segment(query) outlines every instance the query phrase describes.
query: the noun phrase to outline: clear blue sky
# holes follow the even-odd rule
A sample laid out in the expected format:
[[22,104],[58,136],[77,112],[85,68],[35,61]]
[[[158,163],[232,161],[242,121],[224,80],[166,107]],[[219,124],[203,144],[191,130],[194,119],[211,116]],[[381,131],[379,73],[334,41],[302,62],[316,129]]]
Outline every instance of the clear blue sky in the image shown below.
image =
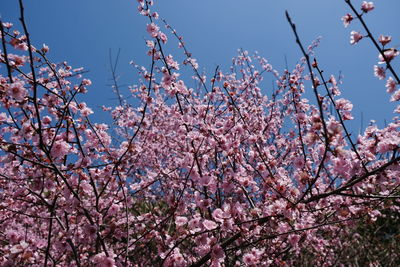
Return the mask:
[[[289,69],[293,67],[301,56],[300,52],[294,41],[293,34],[284,16],[284,11],[288,10],[296,24],[303,43],[307,45],[318,36],[322,36],[322,42],[316,52],[320,65],[327,74],[343,74],[342,96],[351,100],[354,105],[354,115],[357,119],[351,125],[353,131],[357,132],[360,125],[360,113],[364,112],[364,125],[373,118],[382,125],[384,119],[391,120],[394,105],[388,103],[390,97],[385,91],[384,83],[373,76],[373,65],[377,63],[377,53],[368,40],[363,40],[356,46],[350,46],[350,30],[362,30],[358,22],[353,23],[345,29],[340,19],[349,9],[343,0],[221,0],[156,0],[155,10],[182,34],[190,51],[200,64],[201,69],[206,69],[210,74],[218,64],[226,70],[239,47],[251,52],[256,51],[269,60],[272,65],[280,71],[285,67],[285,55],[288,60]],[[111,92],[108,53],[110,47],[114,53],[121,49],[120,63],[118,67],[118,73],[121,77],[120,84],[135,84],[136,73],[128,63],[132,60],[148,67],[150,61],[144,54],[146,50],[144,39],[148,37],[145,28],[147,20],[136,12],[137,2],[132,0],[25,0],[27,22],[35,45],[48,44],[51,50],[50,57],[53,61],[67,61],[74,67],[84,67],[91,72],[85,75],[92,80],[93,84],[85,100],[98,112],[96,106],[118,104]],[[400,0],[375,1],[376,9],[365,17],[375,37],[380,33],[393,35],[393,45],[400,45]],[[3,21],[11,21],[18,25],[18,0],[0,0],[0,11]],[[400,70],[399,58],[394,61],[395,69]],[[176,44],[174,40],[173,49],[167,53],[175,53]],[[95,118],[105,120],[104,116],[99,113]],[[362,1],[353,1],[357,7]]]

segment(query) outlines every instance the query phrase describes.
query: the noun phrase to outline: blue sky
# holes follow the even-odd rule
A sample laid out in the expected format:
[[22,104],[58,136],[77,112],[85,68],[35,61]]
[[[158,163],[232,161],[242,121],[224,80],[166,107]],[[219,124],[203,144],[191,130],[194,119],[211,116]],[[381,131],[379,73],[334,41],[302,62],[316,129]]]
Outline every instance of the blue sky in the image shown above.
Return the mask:
[[[170,0],[166,1],[156,0],[155,10],[173,26],[185,39],[187,46],[199,63],[201,70],[211,73],[217,65],[227,70],[239,47],[252,52],[257,51],[268,60],[277,70],[284,70],[286,56],[290,70],[296,64],[301,56],[292,32],[283,13],[288,10],[296,24],[303,43],[307,45],[318,36],[322,36],[322,41],[316,53],[320,65],[327,74],[343,73],[342,96],[351,100],[354,105],[354,122],[349,124],[355,133],[361,125],[360,115],[363,111],[364,126],[373,118],[382,126],[384,119],[391,121],[394,104],[388,104],[390,97],[385,91],[384,83],[373,76],[373,66],[378,60],[378,53],[369,40],[363,40],[355,47],[349,44],[351,30],[361,30],[361,25],[356,21],[345,29],[340,19],[349,9],[343,0],[247,0]],[[148,36],[145,30],[147,20],[136,12],[137,2],[133,0],[25,0],[27,22],[35,45],[48,44],[51,50],[49,56],[54,61],[67,61],[74,67],[84,67],[90,72],[85,75],[94,82],[84,100],[99,113],[93,117],[100,121],[105,121],[105,116],[95,107],[118,104],[111,91],[110,82],[109,49],[115,54],[121,48],[120,62],[117,70],[122,85],[135,84],[135,71],[128,63],[132,60],[145,66],[149,65],[149,58],[144,55],[146,49],[144,41]],[[400,45],[400,18],[397,13],[400,8],[400,0],[375,1],[376,9],[365,17],[374,35],[389,34],[393,36],[393,45]],[[20,28],[18,24],[18,0],[1,0],[0,11],[3,21],[11,21]],[[167,52],[173,54],[177,53],[175,41],[170,38],[173,46],[167,46]],[[399,70],[399,58],[393,62],[395,69]],[[357,7],[362,1],[353,1]]]

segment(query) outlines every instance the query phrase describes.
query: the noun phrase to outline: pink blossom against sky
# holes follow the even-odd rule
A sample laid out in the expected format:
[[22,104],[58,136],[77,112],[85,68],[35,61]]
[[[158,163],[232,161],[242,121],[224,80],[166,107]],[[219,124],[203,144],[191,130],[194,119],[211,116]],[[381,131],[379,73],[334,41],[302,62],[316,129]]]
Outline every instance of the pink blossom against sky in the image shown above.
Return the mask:
[[[350,32],[354,30],[365,35],[358,21],[354,19],[346,29],[341,19],[346,13],[351,13],[344,1],[332,0],[321,1],[317,0],[296,1],[292,0],[270,1],[257,0],[246,2],[235,0],[204,1],[184,0],[172,0],[168,1],[157,1],[155,10],[183,36],[186,45],[199,65],[199,69],[206,72],[209,77],[217,65],[226,70],[239,47],[251,52],[257,51],[277,69],[284,69],[286,56],[289,69],[297,62],[301,55],[284,15],[285,10],[289,11],[297,27],[304,44],[310,44],[317,36],[322,36],[321,44],[316,51],[320,66],[325,72],[336,76],[340,73],[345,77],[341,86],[343,97],[348,98],[354,105],[355,120],[349,123],[357,133],[361,125],[361,112],[363,112],[363,128],[374,118],[382,126],[385,119],[390,120],[392,116],[393,106],[385,104],[390,97],[386,92],[384,82],[373,76],[374,68],[378,61],[376,52],[369,41],[364,39],[359,42],[356,47],[350,45]],[[81,66],[90,71],[87,76],[95,83],[89,91],[87,102],[95,111],[95,116],[101,120],[107,120],[99,111],[102,104],[110,103],[117,104],[117,100],[110,87],[109,48],[115,57],[119,48],[121,49],[120,61],[117,71],[123,95],[127,95],[127,85],[132,85],[137,78],[135,70],[128,63],[132,60],[141,65],[151,64],[143,51],[147,50],[145,41],[149,35],[144,27],[148,22],[137,14],[137,1],[129,0],[117,1],[95,0],[81,1],[77,0],[63,1],[38,0],[26,2],[26,18],[36,47],[42,47],[43,42],[51,49],[50,58],[56,61],[69,60],[70,65]],[[395,11],[400,9],[400,2],[396,0],[389,0],[384,3],[375,3],[375,9],[366,14],[365,18],[375,36],[392,34],[393,39],[390,45],[400,45],[399,18]],[[18,8],[17,1],[3,0],[0,6],[0,13],[3,20],[16,22],[18,17]],[[170,40],[167,46],[168,52],[176,56],[182,53],[178,51],[176,40]],[[391,63],[397,68],[400,64],[397,58]],[[272,78],[266,81],[265,91],[271,84]],[[362,1],[353,1],[357,7],[361,7]]]

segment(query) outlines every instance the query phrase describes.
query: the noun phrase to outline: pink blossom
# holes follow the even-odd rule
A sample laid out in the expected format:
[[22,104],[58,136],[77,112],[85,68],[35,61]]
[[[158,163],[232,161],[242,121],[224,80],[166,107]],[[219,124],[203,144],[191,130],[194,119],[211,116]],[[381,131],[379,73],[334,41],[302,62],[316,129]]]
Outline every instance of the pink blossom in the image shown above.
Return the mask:
[[361,10],[366,13],[368,13],[368,12],[373,10],[374,9],[374,5],[373,2],[371,2],[363,1],[361,5]]
[[224,216],[224,212],[221,209],[217,208],[219,209],[215,209],[212,213],[213,219],[218,222],[222,223],[223,222],[225,218]]
[[341,20],[342,20],[345,27],[349,27],[348,26],[353,19],[354,19],[352,15],[349,13],[348,13],[342,17]]
[[176,83],[177,91],[181,94],[186,95],[188,94],[188,90],[186,86],[182,80],[180,80]]
[[159,31],[158,36],[164,44],[167,43],[168,37],[167,39],[167,35],[161,32],[160,33]]
[[215,245],[214,247],[213,245],[212,252],[212,258],[215,259],[219,260],[224,258],[225,257],[225,253],[221,246],[219,245]]
[[175,224],[178,226],[182,226],[186,225],[186,224],[188,221],[186,217],[181,216],[177,216],[176,218],[175,216]]
[[171,85],[175,80],[174,76],[169,74],[169,73],[166,72],[163,76],[162,81],[162,86],[165,88],[169,88]]
[[399,89],[395,92],[394,92],[392,96],[390,101],[400,101],[400,89]]
[[288,240],[290,244],[294,247],[294,246],[298,245],[299,239],[300,241],[300,236],[295,234],[291,234],[290,236],[289,234]]
[[295,168],[302,168],[304,165],[304,158],[300,156],[296,157],[293,161],[293,164]]
[[19,242],[20,240],[20,236],[17,231],[13,230],[7,230],[6,232],[6,236],[8,240],[9,241],[13,244],[15,244]]
[[245,253],[243,256],[243,263],[247,266],[255,266],[253,265],[257,264],[257,259],[255,255],[251,253]]
[[10,61],[10,65],[11,65],[19,67],[24,65],[26,61],[26,57],[24,56],[20,56],[12,54],[9,54],[8,57]]
[[342,98],[341,99],[337,99],[335,102],[337,109],[341,111],[342,117],[345,120],[349,120],[353,119],[352,115],[351,114],[351,110],[353,109],[353,105],[349,100]]
[[8,22],[3,22],[3,27],[7,29],[9,29],[14,25],[12,23]]
[[14,39],[11,39],[10,43],[14,48],[19,50],[26,51],[28,50],[28,46],[25,41],[20,40],[22,39],[16,38],[12,38]]
[[400,114],[400,105],[398,105],[394,111],[394,113],[396,113]]
[[146,46],[151,49],[152,49],[156,46],[155,45],[154,41],[148,40],[146,40]]
[[49,47],[45,44],[44,43],[41,49],[42,52],[44,53],[48,53],[49,51]]
[[199,67],[196,59],[192,58],[187,58],[184,62],[185,66],[186,64],[190,64],[194,69],[198,69],[198,67]]
[[7,119],[7,114],[3,112],[1,113],[0,114],[0,122],[5,122]]
[[57,140],[53,145],[51,151],[51,155],[56,158],[60,158],[63,157],[68,154],[71,148],[71,146],[66,142],[62,140]]
[[208,175],[202,175],[204,176],[200,177],[200,184],[203,186],[209,186],[213,181],[212,182],[212,177]]
[[20,253],[29,247],[29,244],[28,243],[24,241],[20,241],[19,244],[15,245],[10,248],[10,252],[13,254],[17,254]]
[[158,19],[159,18],[159,14],[157,12],[153,12],[152,15],[153,18]]
[[350,172],[350,168],[351,166],[347,160],[343,158],[335,158],[332,160],[333,166],[333,170],[338,174],[336,175],[341,175],[341,176],[346,178],[349,176]]
[[87,106],[86,103],[83,102],[79,104],[79,108],[81,115],[85,117],[90,115],[94,113],[92,109]]
[[44,116],[42,120],[42,123],[46,125],[50,124],[52,120],[53,119],[49,116]]
[[112,216],[116,215],[119,211],[120,210],[120,206],[116,204],[112,204],[109,209],[108,212],[109,215]]
[[389,77],[387,80],[386,84],[387,92],[389,93],[393,93],[396,89],[397,85],[395,81],[392,77]]
[[200,230],[201,224],[201,219],[198,217],[194,217],[196,218],[191,219],[188,224],[190,229],[194,231]]
[[203,226],[206,228],[204,229],[211,230],[215,229],[218,225],[214,222],[210,220],[204,220],[203,222]]
[[88,238],[92,239],[96,238],[97,234],[97,227],[94,225],[88,224],[83,227],[83,233],[84,233],[86,238]]
[[18,101],[22,101],[26,97],[27,93],[26,89],[24,87],[24,83],[19,81],[11,84],[10,85],[8,88],[7,93],[13,98]]
[[159,28],[156,24],[152,23],[150,24],[148,24],[147,27],[147,31],[151,36],[155,38],[156,37],[158,36]]
[[351,33],[351,37],[350,42],[351,44],[355,44],[359,42],[363,37],[359,32],[353,31]]
[[[381,53],[380,52],[378,56],[380,61],[380,62],[377,63],[382,64],[389,62],[395,58],[395,57],[399,55],[399,51],[396,49],[390,48],[392,49],[387,49],[383,51],[385,58],[385,59],[383,57]],[[386,59],[386,61],[384,60]]]
[[392,38],[393,37],[389,36],[380,35],[378,39],[380,43],[384,46],[389,43],[390,43]]
[[82,81],[82,85],[85,86],[90,86],[92,83],[90,79],[83,79]]
[[183,267],[187,266],[187,262],[178,248],[175,248],[170,256],[166,260],[164,266]]
[[[393,132],[385,131],[381,134],[383,134],[382,138],[379,142],[376,148],[376,150],[380,153],[385,153],[392,150],[397,148],[399,144],[399,141],[400,137],[399,133]],[[399,97],[400,99],[400,90],[398,90]]]
[[330,119],[327,124],[327,129],[330,134],[335,135],[340,133],[342,128],[340,124],[336,120]]
[[93,258],[93,263],[94,263],[96,267],[116,267],[115,261],[113,258],[109,257],[106,256],[104,252],[100,252],[102,253],[96,254]]
[[381,80],[385,78],[386,76],[385,69],[382,67],[380,67],[376,65],[374,65],[374,75],[380,79]]

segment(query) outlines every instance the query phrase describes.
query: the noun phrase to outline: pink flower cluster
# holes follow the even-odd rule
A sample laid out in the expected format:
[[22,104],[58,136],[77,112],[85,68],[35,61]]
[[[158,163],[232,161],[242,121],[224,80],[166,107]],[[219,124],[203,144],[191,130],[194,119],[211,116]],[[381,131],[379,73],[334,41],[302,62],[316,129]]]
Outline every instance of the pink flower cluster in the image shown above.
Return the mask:
[[374,9],[374,5],[373,2],[371,2],[363,1],[361,5],[361,10],[366,13],[367,13],[373,10]]
[[[54,64],[47,58],[49,49],[34,50],[28,44],[26,35],[14,34],[11,24],[1,24],[4,36],[1,41],[8,51],[1,51],[0,98],[0,266],[9,266],[288,266],[296,265],[307,255],[311,255],[310,262],[317,266],[336,264],[342,250],[354,245],[353,235],[359,218],[371,223],[380,217],[382,208],[399,212],[398,206],[391,205],[400,183],[399,147],[400,141],[400,119],[396,116],[382,129],[373,124],[353,140],[344,121],[353,119],[351,101],[341,98],[337,78],[309,73],[320,69],[317,60],[308,71],[306,56],[291,70],[277,71],[260,55],[239,50],[229,71],[225,73],[218,68],[210,78],[198,72],[199,64],[170,25],[171,35],[182,48],[183,57],[169,55],[160,28],[154,22],[159,16],[153,9],[153,1],[138,0],[138,12],[148,20],[147,30],[151,37],[147,42],[149,68],[133,64],[142,78],[129,92],[134,105],[124,101],[114,108],[104,108],[112,117],[114,126],[92,122],[93,110],[78,99],[92,83],[89,79],[81,79],[82,69],[74,69],[66,63]],[[392,101],[400,101],[397,77],[392,73],[385,83]],[[376,64],[376,76],[384,78],[387,69]],[[271,89],[262,82],[267,75],[276,82]],[[373,9],[372,3],[363,2],[362,9],[365,14]],[[359,32],[352,32],[352,39],[355,44],[363,38]],[[191,70],[193,80],[185,80],[184,69]],[[384,47],[391,39],[383,36],[380,41]],[[315,100],[307,98],[309,91],[315,93]],[[309,48],[310,54],[318,44],[317,40]],[[30,51],[35,58],[30,69]],[[350,23],[350,15],[344,20]]]
[[351,37],[350,42],[351,44],[355,44],[359,42],[363,37],[363,35],[356,31],[352,31],[351,33]]

